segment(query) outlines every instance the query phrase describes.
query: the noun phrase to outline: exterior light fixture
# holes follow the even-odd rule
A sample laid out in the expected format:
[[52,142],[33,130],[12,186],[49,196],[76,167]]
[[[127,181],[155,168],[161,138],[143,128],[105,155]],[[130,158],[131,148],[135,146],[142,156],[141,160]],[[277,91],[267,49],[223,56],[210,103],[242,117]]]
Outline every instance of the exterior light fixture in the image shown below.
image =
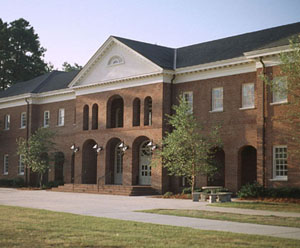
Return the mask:
[[74,153],[78,152],[79,151],[79,147],[76,147],[74,143],[70,148]]
[[129,146],[124,143],[124,141],[122,141],[119,145],[118,147],[121,148],[121,149],[124,153],[128,148],[129,150]]
[[96,150],[97,153],[100,153],[104,148],[101,146],[100,146],[96,143],[92,148]]
[[148,147],[153,151],[158,148],[158,146],[156,143],[155,145],[152,139],[147,145],[147,147]]

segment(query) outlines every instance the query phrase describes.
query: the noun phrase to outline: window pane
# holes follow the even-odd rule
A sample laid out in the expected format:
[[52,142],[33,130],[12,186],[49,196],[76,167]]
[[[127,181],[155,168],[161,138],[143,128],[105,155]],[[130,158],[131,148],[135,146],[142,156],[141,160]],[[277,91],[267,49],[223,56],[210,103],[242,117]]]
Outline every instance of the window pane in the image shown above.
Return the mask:
[[242,107],[254,107],[254,84],[250,83],[252,84],[243,84],[242,93]]
[[273,81],[273,101],[274,103],[279,102],[283,102],[287,101],[287,81],[286,77],[278,77],[280,78],[275,78]]
[[223,110],[223,88],[214,88],[212,91],[212,110]]

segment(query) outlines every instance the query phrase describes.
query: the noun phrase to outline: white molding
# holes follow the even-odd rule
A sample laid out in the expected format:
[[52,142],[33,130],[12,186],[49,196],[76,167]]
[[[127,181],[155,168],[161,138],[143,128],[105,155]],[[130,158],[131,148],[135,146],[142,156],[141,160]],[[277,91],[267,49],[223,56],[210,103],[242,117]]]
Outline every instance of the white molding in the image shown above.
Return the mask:
[[250,106],[252,107],[242,107],[238,109],[240,110],[252,110],[257,108],[254,106]]
[[177,73],[177,69],[176,72],[176,77],[174,81],[174,83],[184,83],[194,81],[202,80],[227,76],[242,74],[252,72],[256,72],[256,65],[254,62],[250,62],[252,63],[249,63],[233,65],[225,67],[218,67],[220,68],[213,67],[210,69],[206,69],[200,70],[195,68],[195,71],[186,72],[182,73]]
[[77,86],[73,88],[75,92],[76,96],[84,95],[103,92],[128,88],[142,86],[159,83],[163,83],[165,77],[160,73],[155,76],[147,77],[140,78],[140,77],[134,79],[130,78],[126,81],[127,80],[113,81],[109,81],[105,83],[100,83],[89,85]]
[[244,64],[251,63],[254,61],[250,59],[248,59],[243,56],[244,57],[239,57],[230,59],[217,61],[209,63],[201,64],[193,66],[185,67],[176,69],[176,74],[188,73],[202,71],[215,69],[232,66]]
[[285,45],[283,46],[276,47],[270,48],[257,50],[249,52],[245,52],[244,54],[246,58],[251,59],[273,55],[279,54],[283,52],[287,52],[292,51],[290,45]]

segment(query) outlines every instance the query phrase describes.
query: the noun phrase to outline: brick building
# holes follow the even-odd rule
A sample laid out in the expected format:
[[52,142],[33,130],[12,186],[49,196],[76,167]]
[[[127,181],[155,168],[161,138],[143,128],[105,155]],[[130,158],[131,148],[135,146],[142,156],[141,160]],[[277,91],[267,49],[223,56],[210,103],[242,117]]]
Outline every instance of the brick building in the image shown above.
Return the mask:
[[151,152],[149,141],[158,144],[167,130],[165,115],[169,113],[178,96],[183,93],[193,108],[193,115],[207,127],[218,121],[222,122],[221,134],[224,146],[218,150],[216,157],[221,163],[218,175],[210,182],[204,176],[196,178],[198,186],[209,184],[223,185],[234,192],[246,183],[256,181],[269,187],[284,186],[300,186],[299,176],[300,172],[299,161],[287,155],[293,144],[287,141],[287,128],[273,118],[278,117],[286,110],[288,97],[271,91],[262,81],[260,75],[264,73],[284,84],[284,78],[276,77],[279,72],[278,53],[289,50],[289,38],[300,33],[300,23],[287,25],[180,48],[175,49],[112,36],[105,42],[79,72],[66,72],[54,71],[25,82],[21,82],[0,93],[0,117],[1,123],[0,142],[0,179],[22,177],[34,182],[33,173],[25,169],[21,156],[16,155],[16,138],[27,137],[40,127],[47,127],[56,131],[57,155],[62,158],[52,167],[47,176],[49,181],[63,179],[65,183],[71,183],[107,186],[116,185],[115,189],[142,185],[151,187],[160,192],[177,191],[184,187],[184,180],[176,177],[170,177],[161,166],[150,168]]

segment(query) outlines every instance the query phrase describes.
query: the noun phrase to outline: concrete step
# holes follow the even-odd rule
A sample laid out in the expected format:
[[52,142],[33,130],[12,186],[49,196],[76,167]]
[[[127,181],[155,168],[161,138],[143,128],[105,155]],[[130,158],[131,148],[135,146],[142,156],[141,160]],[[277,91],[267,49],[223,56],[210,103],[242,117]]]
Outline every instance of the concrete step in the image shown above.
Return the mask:
[[66,184],[62,186],[60,186],[57,188],[53,188],[52,191],[61,192],[68,192],[89,193],[109,194],[116,195],[129,195],[133,196],[146,195],[153,195],[158,194],[157,191],[150,186],[140,186],[138,185],[134,186],[112,185],[100,185],[98,188],[98,185],[94,184]]

